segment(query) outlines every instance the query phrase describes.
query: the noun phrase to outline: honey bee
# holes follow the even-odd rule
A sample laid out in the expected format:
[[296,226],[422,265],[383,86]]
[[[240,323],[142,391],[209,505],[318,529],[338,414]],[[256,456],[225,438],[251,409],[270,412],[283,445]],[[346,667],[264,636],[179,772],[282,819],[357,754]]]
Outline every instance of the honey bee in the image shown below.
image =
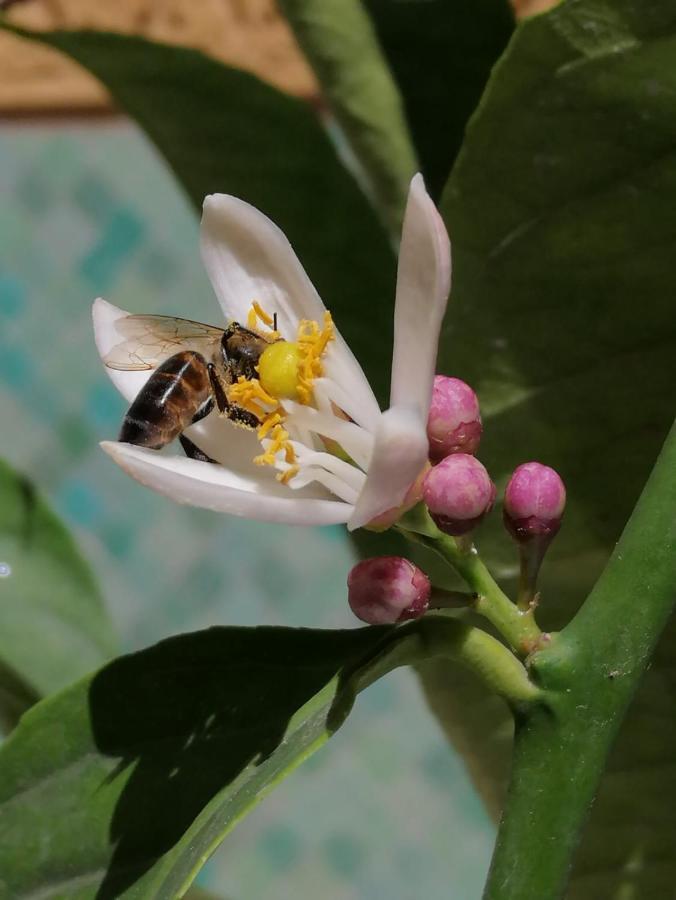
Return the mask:
[[[131,315],[117,321],[116,326],[124,338],[103,359],[109,369],[124,371],[154,370],[132,403],[123,420],[118,441],[159,450],[178,437],[187,456],[203,461],[214,462],[183,434],[184,430],[207,416],[214,408],[240,426],[253,429],[260,425],[258,418],[251,412],[230,402],[227,397],[227,387],[242,378],[253,379],[257,377],[256,367],[265,348],[280,338],[273,333],[269,338],[236,322],[223,329],[186,319],[155,315]],[[273,328],[276,334],[276,315]]]

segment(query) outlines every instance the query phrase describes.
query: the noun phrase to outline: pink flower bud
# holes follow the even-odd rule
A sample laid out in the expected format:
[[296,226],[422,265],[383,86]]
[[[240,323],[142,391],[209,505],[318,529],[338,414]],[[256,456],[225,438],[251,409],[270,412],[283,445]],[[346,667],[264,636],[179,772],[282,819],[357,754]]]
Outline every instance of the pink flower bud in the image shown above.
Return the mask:
[[423,496],[432,518],[439,529],[454,536],[464,535],[472,530],[491,509],[495,499],[495,487],[483,465],[474,457],[464,453],[459,453],[447,457],[429,471],[424,483]]
[[354,566],[348,576],[348,602],[356,617],[369,624],[390,624],[420,617],[427,610],[431,592],[431,585],[428,577],[409,560],[395,556],[383,556],[365,560]]
[[539,536],[554,537],[559,528],[566,501],[566,491],[562,480],[555,470],[538,462],[531,462],[521,465],[515,470],[506,488],[504,503],[504,519],[506,527],[517,541],[526,541]]
[[431,460],[436,463],[450,454],[461,453],[474,454],[478,448],[482,432],[482,426],[477,396],[471,387],[459,379],[440,375],[436,375],[434,381],[433,391],[427,427]]

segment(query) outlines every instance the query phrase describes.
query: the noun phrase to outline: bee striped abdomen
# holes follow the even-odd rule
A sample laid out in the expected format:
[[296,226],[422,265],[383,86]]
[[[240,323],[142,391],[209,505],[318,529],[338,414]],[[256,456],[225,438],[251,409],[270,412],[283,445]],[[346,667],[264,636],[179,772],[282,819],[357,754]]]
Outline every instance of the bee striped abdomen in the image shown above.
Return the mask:
[[212,393],[207,363],[202,355],[193,351],[182,351],[165,360],[153,373],[135,398],[124,419],[118,441],[156,449],[160,449],[169,443],[191,424],[195,416],[210,398]]

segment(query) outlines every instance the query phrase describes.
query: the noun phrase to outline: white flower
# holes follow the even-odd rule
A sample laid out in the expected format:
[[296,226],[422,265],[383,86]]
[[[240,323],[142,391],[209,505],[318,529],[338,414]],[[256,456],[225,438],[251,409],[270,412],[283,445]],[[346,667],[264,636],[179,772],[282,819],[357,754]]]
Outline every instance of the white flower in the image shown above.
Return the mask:
[[[254,465],[253,459],[272,445],[214,412],[184,432],[217,465],[119,442],[103,442],[102,446],[124,470],[141,483],[181,503],[260,520],[298,524],[347,523],[350,530],[364,525],[388,509],[399,506],[429,457],[426,424],[432,390],[439,333],[450,287],[450,244],[442,221],[427,192],[421,174],[411,181],[403,228],[397,275],[390,408],[381,412],[361,367],[338,332],[321,357],[322,374],[312,382],[313,405],[284,400],[284,428],[296,458],[287,484],[279,481],[280,474],[290,469],[284,453],[276,454],[273,466]],[[205,199],[201,231],[202,257],[226,320],[246,323],[254,299],[264,309],[277,314],[277,327],[283,339],[294,341],[301,319],[322,322],[326,309],[283,233],[260,211],[233,196],[215,194]],[[129,314],[99,299],[93,309],[97,348],[103,358],[123,340],[115,323]],[[151,372],[106,370],[127,401],[132,401]],[[328,451],[319,436],[334,440],[345,451],[351,463]]]

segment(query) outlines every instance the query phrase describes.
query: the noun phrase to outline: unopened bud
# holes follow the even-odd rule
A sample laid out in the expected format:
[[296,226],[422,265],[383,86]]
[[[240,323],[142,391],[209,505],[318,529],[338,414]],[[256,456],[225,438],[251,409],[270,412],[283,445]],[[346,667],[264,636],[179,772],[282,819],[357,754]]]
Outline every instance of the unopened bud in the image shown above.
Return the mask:
[[459,536],[469,533],[492,508],[495,498],[495,487],[485,468],[475,457],[462,453],[458,453],[447,457],[429,471],[425,479],[423,490],[423,497],[432,518],[439,529],[454,536]]
[[431,461],[437,462],[452,454],[459,453],[474,454],[478,448],[482,432],[482,424],[477,396],[471,387],[459,379],[440,375],[436,375],[434,381],[433,391],[427,426]]
[[521,465],[515,470],[506,488],[504,502],[504,519],[506,527],[517,541],[523,542],[538,537],[552,538],[558,532],[566,500],[566,491],[562,480],[555,470],[538,462],[531,462]]
[[428,608],[431,591],[431,585],[427,576],[409,560],[395,556],[383,556],[364,560],[353,567],[348,577],[348,602],[355,615],[369,625],[390,624],[420,617]]

